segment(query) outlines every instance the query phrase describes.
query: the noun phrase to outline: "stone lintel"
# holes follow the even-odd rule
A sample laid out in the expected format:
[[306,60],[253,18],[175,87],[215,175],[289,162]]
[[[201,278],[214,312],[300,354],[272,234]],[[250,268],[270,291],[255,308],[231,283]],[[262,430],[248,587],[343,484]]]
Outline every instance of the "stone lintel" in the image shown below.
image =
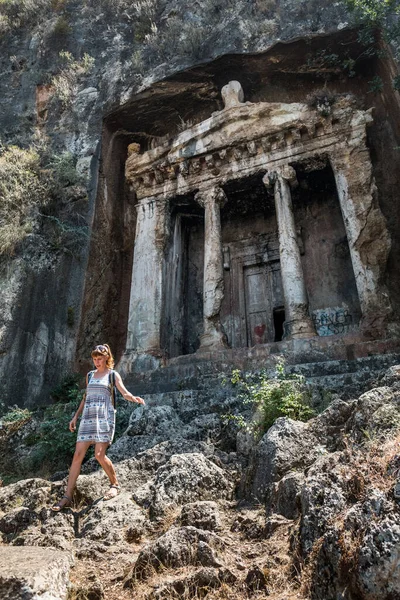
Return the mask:
[[[337,146],[353,146],[364,134],[366,125],[372,120],[370,114],[363,111],[355,111],[349,107],[338,110],[328,118],[324,118],[304,105],[267,105],[275,108],[261,115],[260,121],[254,120],[252,110],[259,105],[243,105],[231,108],[226,113],[230,117],[213,128],[204,126],[210,119],[183,133],[169,144],[141,154],[131,154],[126,163],[126,176],[138,198],[151,195],[167,197],[191,192],[203,185],[220,185],[234,179],[239,179],[267,169],[272,170],[289,162],[300,161],[322,153],[334,153]],[[285,107],[279,117],[269,118],[271,111],[277,113],[277,106]],[[293,106],[294,116],[291,120],[288,111]],[[232,114],[236,115],[238,121],[231,120]],[[243,110],[250,114],[246,119]],[[204,130],[202,138],[201,126]]]

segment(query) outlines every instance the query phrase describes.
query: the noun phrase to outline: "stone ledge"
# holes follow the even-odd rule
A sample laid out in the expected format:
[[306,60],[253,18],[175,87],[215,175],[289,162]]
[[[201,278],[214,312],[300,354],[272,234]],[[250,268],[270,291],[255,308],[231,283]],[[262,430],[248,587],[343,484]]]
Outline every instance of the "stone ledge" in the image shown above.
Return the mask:
[[0,550],[0,600],[66,600],[69,581],[69,572],[73,562],[71,554],[50,548],[34,547],[18,547],[2,546]]

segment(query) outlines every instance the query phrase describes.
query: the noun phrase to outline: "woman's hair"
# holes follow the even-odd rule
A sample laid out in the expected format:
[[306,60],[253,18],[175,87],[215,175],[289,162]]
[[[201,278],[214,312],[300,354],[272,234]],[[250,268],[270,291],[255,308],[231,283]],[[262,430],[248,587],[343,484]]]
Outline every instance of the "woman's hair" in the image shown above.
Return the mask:
[[113,369],[115,363],[114,360],[111,350],[108,344],[101,344],[103,345],[98,345],[92,350],[91,354],[92,358],[96,357],[97,356],[106,356],[107,358],[106,364],[107,368],[112,369]]

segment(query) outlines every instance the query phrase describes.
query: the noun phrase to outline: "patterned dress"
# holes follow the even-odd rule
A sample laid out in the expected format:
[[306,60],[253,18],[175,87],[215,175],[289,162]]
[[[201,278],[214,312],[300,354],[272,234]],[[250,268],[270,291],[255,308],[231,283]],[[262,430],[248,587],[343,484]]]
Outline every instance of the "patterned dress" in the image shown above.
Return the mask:
[[77,441],[80,442],[107,443],[111,444],[114,436],[115,428],[115,410],[112,403],[111,392],[110,374],[108,373],[100,378],[95,378],[94,374],[90,377],[86,391],[86,398],[83,413],[78,432]]

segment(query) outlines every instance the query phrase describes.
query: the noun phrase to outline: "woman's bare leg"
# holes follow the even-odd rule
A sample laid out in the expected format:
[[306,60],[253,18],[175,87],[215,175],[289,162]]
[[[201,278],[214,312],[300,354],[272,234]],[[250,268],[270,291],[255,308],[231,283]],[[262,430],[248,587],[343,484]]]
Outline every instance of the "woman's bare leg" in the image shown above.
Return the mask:
[[[110,459],[106,456],[106,452],[108,448],[109,444],[107,443],[97,443],[95,446],[95,457],[107,475],[109,479],[112,486],[118,486],[118,482],[116,473],[113,465]],[[117,488],[114,494],[112,489],[108,495],[112,496],[117,494]]]
[[82,462],[88,449],[93,442],[77,442],[75,451],[74,455],[69,472],[69,474],[66,491],[66,496],[72,498],[73,493],[77,479],[79,475],[81,468]]

